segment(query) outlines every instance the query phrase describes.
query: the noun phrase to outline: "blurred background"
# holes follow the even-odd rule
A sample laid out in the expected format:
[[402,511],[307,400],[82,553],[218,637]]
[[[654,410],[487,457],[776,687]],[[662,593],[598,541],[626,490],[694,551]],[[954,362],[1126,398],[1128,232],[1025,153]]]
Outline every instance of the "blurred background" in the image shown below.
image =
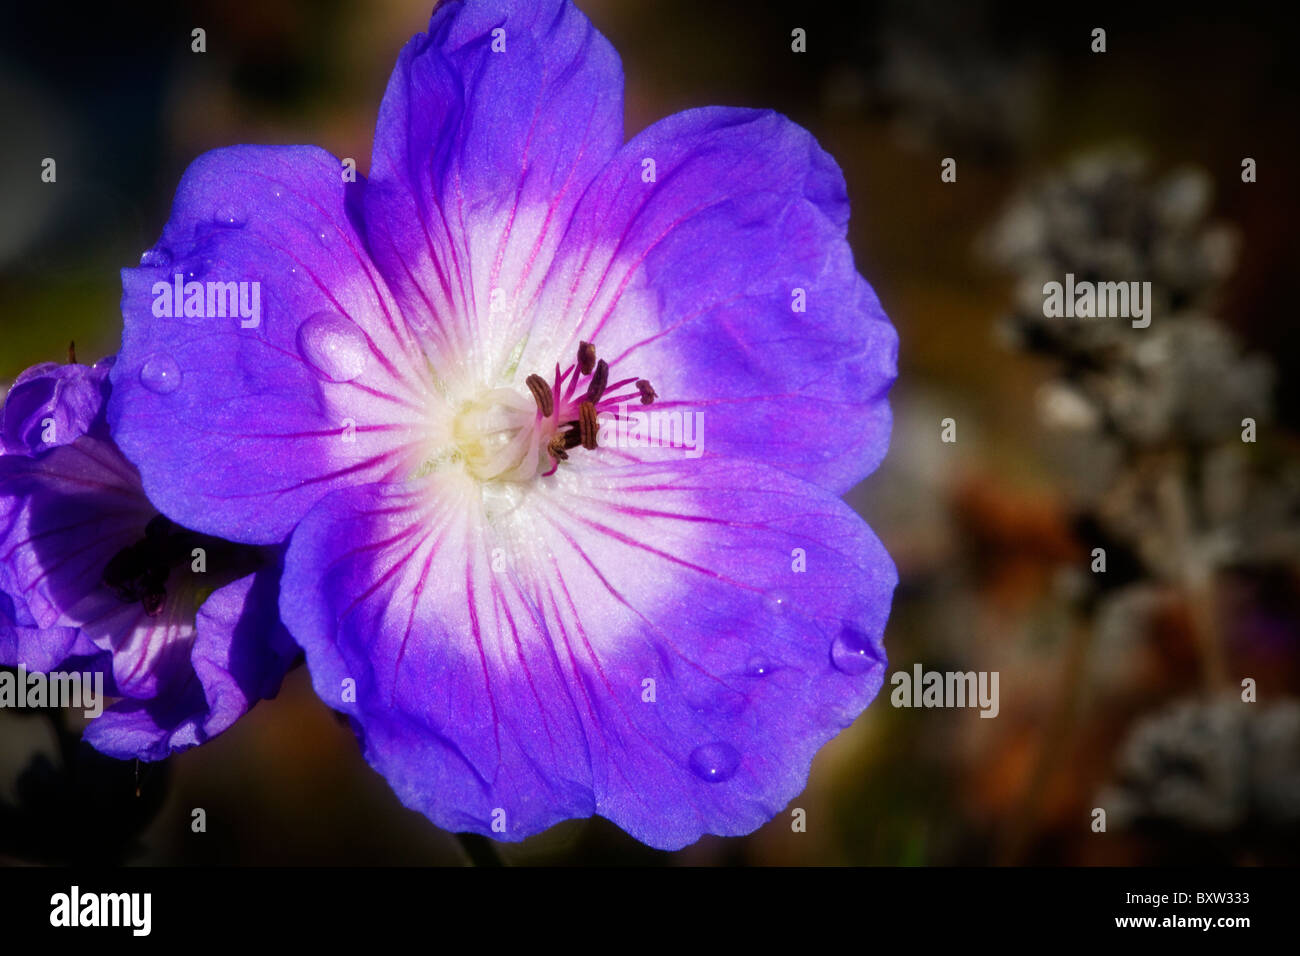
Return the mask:
[[[647,849],[602,820],[574,821],[500,853],[508,862],[796,865],[1295,863],[1300,857],[1300,352],[1289,286],[1296,276],[1298,93],[1288,30],[1251,5],[1155,4],[1021,5],[983,2],[765,3],[754,0],[579,0],[624,59],[628,135],[679,109],[716,104],[775,108],[811,130],[843,167],[853,204],[852,247],[902,337],[892,450],[884,466],[848,496],[895,556],[902,577],[886,636],[891,670],[998,671],[1000,715],[983,720],[976,709],[893,709],[888,691],[817,757],[806,793],[807,833],[792,833],[787,813],[746,839],[707,839],[674,855]],[[71,338],[84,362],[117,350],[119,273],[157,240],[183,169],[204,150],[239,143],[315,143],[366,168],[378,104],[399,48],[428,22],[429,0],[260,0],[255,4],[145,0],[127,5],[13,4],[0,41],[0,388],[34,362],[61,360]],[[281,692],[212,743],[156,766],[116,763],[79,746],[75,718],[0,710],[0,862],[455,864],[467,859],[459,841],[402,807],[297,670]],[[1041,285],[1068,272],[1079,278],[1151,281],[1155,310],[1148,330],[1116,320],[1043,319]],[[58,159],[56,186],[38,178],[45,156]],[[208,833],[190,833],[193,807],[207,810]],[[206,29],[207,53],[190,52],[192,28]],[[791,52],[792,29],[806,29],[807,52]],[[957,182],[940,182],[943,159],[956,159]],[[1095,27],[1106,29],[1106,53],[1090,51]],[[1093,808],[1107,809],[1107,832],[1093,832]],[[1256,160],[1258,182],[1241,181],[1245,157]],[[955,420],[957,441],[941,442],[942,419]],[[1242,419],[1256,420],[1256,442],[1242,441]],[[1092,572],[1094,548],[1105,548],[1106,572]],[[1242,702],[1244,679],[1255,681],[1255,702]]]

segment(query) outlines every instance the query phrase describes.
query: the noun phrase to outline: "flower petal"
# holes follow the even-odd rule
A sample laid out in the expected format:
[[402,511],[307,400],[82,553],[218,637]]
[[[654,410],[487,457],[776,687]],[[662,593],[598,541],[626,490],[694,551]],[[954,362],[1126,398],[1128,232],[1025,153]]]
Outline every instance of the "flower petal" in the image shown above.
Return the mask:
[[886,394],[896,375],[897,337],[870,286],[857,274],[846,238],[848,202],[841,172],[808,132],[773,112],[710,107],[681,113],[655,124],[628,143],[587,190],[570,223],[538,301],[529,308],[535,326],[521,364],[524,368],[550,368],[557,357],[568,358],[580,340],[592,341],[611,365],[611,378],[649,378],[661,399],[656,408],[703,412],[707,419],[708,453],[770,463],[841,494],[876,467],[887,449],[891,420]]
[[[149,496],[162,511],[187,528],[244,542],[271,543],[281,540],[312,503],[335,486],[401,471],[392,454],[402,435],[421,419],[420,377],[409,372],[425,362],[351,220],[348,206],[360,185],[344,183],[341,162],[317,148],[240,146],[206,153],[187,170],[159,245],[147,253],[140,268],[123,270],[124,343],[113,373],[108,421],[122,450],[140,467]],[[176,304],[169,289],[180,275],[183,283],[204,282],[204,315],[158,317],[153,307]],[[234,316],[216,283],[242,283],[247,308]]]
[[[495,593],[486,551],[473,540],[474,526],[466,499],[452,494],[433,500],[419,488],[392,484],[363,486],[335,493],[316,506],[292,536],[282,584],[281,615],[307,656],[317,694],[332,707],[350,715],[362,730],[367,757],[388,779],[402,799],[448,830],[490,833],[495,811],[507,811],[507,839],[536,832],[566,818],[589,816],[594,810],[580,723],[571,706],[565,677],[543,653],[503,664],[495,622],[514,619],[521,630],[528,629],[528,611],[516,595]],[[440,597],[450,597],[458,631],[451,643]],[[464,597],[468,588],[476,612],[486,602],[484,624],[473,620]]]
[[92,430],[105,436],[104,406],[108,391],[108,374],[113,359],[106,359],[94,365],[44,363],[24,370],[10,387],[0,411],[0,450],[7,454],[34,455],[71,442]]
[[[58,448],[37,459],[6,456],[0,460],[0,499],[6,502],[13,516],[0,539],[0,583],[16,602],[24,604],[37,627],[79,627],[92,623],[101,611],[101,579],[108,562],[117,552],[140,539],[148,522],[156,513],[144,495],[136,471],[110,443],[85,435],[72,444]],[[119,610],[105,602],[103,612]]]
[[364,740],[367,757],[406,802],[446,828],[518,840],[564,817],[599,813],[654,847],[679,848],[705,833],[742,834],[761,826],[802,789],[815,751],[861,712],[880,688],[885,664],[881,638],[896,577],[892,563],[866,525],[841,501],[779,470],[745,463],[701,460],[562,472],[527,499],[488,517],[451,477],[444,486],[370,486],[339,492],[321,502],[296,530],[287,555],[281,614],[305,651],[319,695],[352,718]]
[[68,627],[40,628],[17,625],[10,618],[6,624],[5,604],[10,600],[6,594],[0,594],[0,666],[16,667],[22,665],[30,672],[45,672],[62,669],[69,660],[90,656],[99,659],[100,666],[107,669],[109,665],[108,656],[81,639],[77,629]]
[[102,753],[123,759],[156,760],[203,743],[227,729],[259,700],[274,697],[298,650],[277,617],[279,567],[269,567],[214,591],[199,609],[188,667],[182,667],[158,698],[121,700],[87,726],[85,739]]
[[18,618],[18,613],[15,605],[11,597],[2,591],[0,591],[0,628],[15,626]]
[[476,0],[440,4],[426,33],[417,36],[403,49],[381,106],[365,200],[367,233],[376,258],[411,320],[427,327],[433,363],[440,375],[453,375],[460,365],[477,373],[498,370],[527,332],[519,306],[534,296],[574,207],[589,182],[622,145],[623,77],[617,53],[568,0]]
[[[18,502],[15,516],[0,543],[0,586],[25,608],[35,626],[51,636],[70,628],[77,637],[67,648],[45,647],[42,660],[77,654],[112,653],[112,681],[122,696],[152,698],[164,693],[189,669],[199,591],[206,585],[217,587],[246,572],[240,569],[256,560],[255,556],[209,538],[193,538],[204,548],[207,567],[201,577],[191,573],[190,546],[187,542],[180,567],[174,567],[166,581],[167,598],[158,614],[148,615],[141,601],[125,601],[104,583],[105,571],[116,555],[143,539],[156,512],[144,495],[136,470],[112,444],[87,435],[73,443],[34,459],[6,457],[0,460],[0,499]],[[19,651],[40,643],[40,636],[25,633]]]
[[28,655],[56,634],[72,632],[75,642],[41,647],[39,664],[27,661],[35,669],[46,669],[65,656],[112,653],[112,682],[124,696],[152,697],[169,682],[176,666],[185,659],[193,632],[193,615],[171,600],[157,617],[148,616],[140,602],[125,603],[102,583],[105,569],[116,554],[141,539],[155,511],[144,496],[135,468],[109,443],[87,435],[70,445],[58,448],[37,459],[14,459],[13,464],[22,466],[21,474],[0,483],[0,496],[15,495],[21,504],[16,519],[0,545],[0,578],[16,601],[23,601],[40,632],[26,634],[18,650]]

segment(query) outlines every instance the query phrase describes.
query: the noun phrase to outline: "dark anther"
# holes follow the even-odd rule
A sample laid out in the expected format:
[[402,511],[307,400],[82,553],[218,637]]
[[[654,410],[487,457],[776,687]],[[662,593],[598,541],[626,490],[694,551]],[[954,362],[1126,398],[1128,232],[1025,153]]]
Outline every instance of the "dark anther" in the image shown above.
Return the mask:
[[527,377],[526,382],[543,416],[548,418],[552,415],[554,407],[552,390],[549,384],[537,374],[532,374]]
[[[580,406],[579,428],[581,443],[584,448],[590,450],[597,448],[597,423],[595,407],[592,401],[583,401]],[[603,360],[599,367],[605,367]]]
[[102,574],[102,582],[124,603],[141,603],[148,616],[156,616],[162,613],[166,600],[166,583],[173,567],[184,560],[191,548],[185,532],[163,515],[155,515],[145,527],[143,537],[118,551],[108,562]]
[[166,591],[160,588],[159,590],[146,593],[141,600],[141,602],[146,614],[150,617],[156,617],[161,614],[165,604],[166,598]]
[[125,602],[139,600],[140,594],[138,583],[147,571],[146,550],[140,542],[125,548],[115,554],[105,567],[102,577],[103,583],[115,592]]
[[142,602],[147,613],[154,616],[160,613],[166,596],[165,585],[170,570],[165,540],[153,534],[117,552],[106,566],[101,580],[124,603]]
[[[577,363],[562,373],[556,364],[556,381],[569,383],[564,389],[557,390],[539,375],[528,375],[526,382],[543,416],[554,420],[559,427],[547,441],[547,449],[555,465],[545,475],[554,474],[560,462],[568,459],[567,451],[580,446],[589,450],[597,449],[599,440],[597,410],[603,399],[608,405],[631,397],[621,389],[633,380],[642,405],[649,405],[657,400],[658,395],[648,379],[622,379],[610,390],[610,366],[606,360],[598,359],[594,343],[582,340],[577,348]],[[580,376],[588,377],[587,388],[580,396],[574,396]],[[577,417],[573,417],[573,400],[578,402]],[[606,398],[607,391],[612,397],[614,392],[619,392],[617,397]]]
[[587,390],[587,401],[594,403],[599,401],[605,390],[608,379],[609,368],[607,362],[602,359],[596,365]]
[[68,364],[76,364],[75,340],[69,342],[67,354],[68,356]]

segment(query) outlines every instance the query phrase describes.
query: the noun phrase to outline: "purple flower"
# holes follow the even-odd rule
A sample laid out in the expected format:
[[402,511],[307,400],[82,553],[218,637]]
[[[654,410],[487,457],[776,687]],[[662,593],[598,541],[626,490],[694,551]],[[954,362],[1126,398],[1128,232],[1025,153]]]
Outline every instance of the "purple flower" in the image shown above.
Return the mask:
[[[369,759],[404,801],[444,828],[517,840],[564,819],[601,814],[654,847],[681,847],[705,833],[746,834],[780,811],[804,786],[813,754],[870,703],[883,681],[882,636],[897,572],[877,538],[837,496],[874,469],[887,449],[897,338],[869,285],[857,274],[846,238],[848,200],[840,170],[807,132],[773,112],[717,108],[685,111],[624,142],[621,64],[612,47],[569,2],[446,2],[402,52],[381,107],[368,180],[349,181],[349,164],[311,147],[238,147],[206,153],[186,172],[159,244],[123,274],[125,331],[108,417],[155,503],[186,527],[260,545],[290,539],[280,612],[305,653],[319,696],[352,719]],[[260,317],[236,317],[218,290],[243,282],[260,291]],[[652,411],[671,441],[644,444]]]
[[[279,566],[264,550],[230,543],[185,531],[157,512],[145,496],[137,471],[95,422],[103,420],[103,407],[87,405],[80,384],[94,378],[94,369],[39,365],[18,378],[30,395],[50,395],[40,413],[57,422],[71,423],[56,447],[35,457],[17,454],[0,455],[0,664],[25,667],[28,672],[68,671],[101,676],[105,693],[120,700],[86,726],[85,738],[100,751],[113,757],[155,760],[200,743],[227,728],[258,699],[274,695],[296,649],[277,616]],[[8,419],[13,392],[2,409]]]
[[35,455],[69,443],[88,431],[107,435],[104,413],[108,392],[108,373],[112,363],[111,357],[89,366],[71,362],[66,364],[44,363],[25,370],[10,387],[0,411],[0,452],[7,454]]

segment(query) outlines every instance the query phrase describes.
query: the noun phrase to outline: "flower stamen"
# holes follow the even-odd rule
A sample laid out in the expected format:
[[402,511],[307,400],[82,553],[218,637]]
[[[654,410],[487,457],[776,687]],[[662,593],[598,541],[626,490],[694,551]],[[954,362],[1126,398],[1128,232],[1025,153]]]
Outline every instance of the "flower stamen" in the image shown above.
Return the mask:
[[[529,376],[527,383],[546,419],[553,414],[558,430],[544,445],[553,465],[543,476],[554,475],[560,462],[568,460],[568,451],[579,446],[592,451],[598,447],[600,412],[608,412],[619,418],[618,405],[638,396],[642,405],[651,404],[658,396],[649,380],[632,377],[609,383],[610,367],[607,361],[597,358],[595,344],[582,340],[577,351],[577,362],[562,372],[557,363],[554,388],[543,391],[540,376]],[[581,376],[590,376],[584,395],[574,409],[573,400]],[[630,385],[635,385],[636,393],[619,392]]]
[[524,381],[532,403],[515,388],[503,386],[485,391],[458,406],[451,428],[452,447],[447,453],[436,448],[421,468],[434,470],[442,460],[462,460],[474,477],[485,482],[522,482],[555,474],[560,462],[569,460],[569,452],[578,446],[591,451],[598,448],[602,414],[620,420],[622,406],[639,397],[642,404],[649,404],[657,395],[648,380],[631,377],[611,382],[610,363],[597,357],[594,343],[583,341],[578,349],[575,363],[562,370],[557,362],[552,383],[539,374],[529,374]]
[[585,449],[592,450],[597,449],[597,422],[595,406],[593,402],[589,400],[580,403],[579,428],[581,444]]
[[106,565],[102,574],[102,581],[123,603],[130,604],[139,602],[149,617],[157,617],[162,611],[167,598],[166,583],[177,557],[177,548],[171,538],[175,526],[165,516],[157,515],[147,524],[143,538],[117,552]]
[[532,374],[526,378],[526,383],[533,395],[543,418],[549,418],[553,414],[554,406],[552,389],[540,375]]
[[606,361],[602,359],[596,365],[587,389],[587,401],[593,403],[598,402],[604,393],[608,380],[609,367]]

